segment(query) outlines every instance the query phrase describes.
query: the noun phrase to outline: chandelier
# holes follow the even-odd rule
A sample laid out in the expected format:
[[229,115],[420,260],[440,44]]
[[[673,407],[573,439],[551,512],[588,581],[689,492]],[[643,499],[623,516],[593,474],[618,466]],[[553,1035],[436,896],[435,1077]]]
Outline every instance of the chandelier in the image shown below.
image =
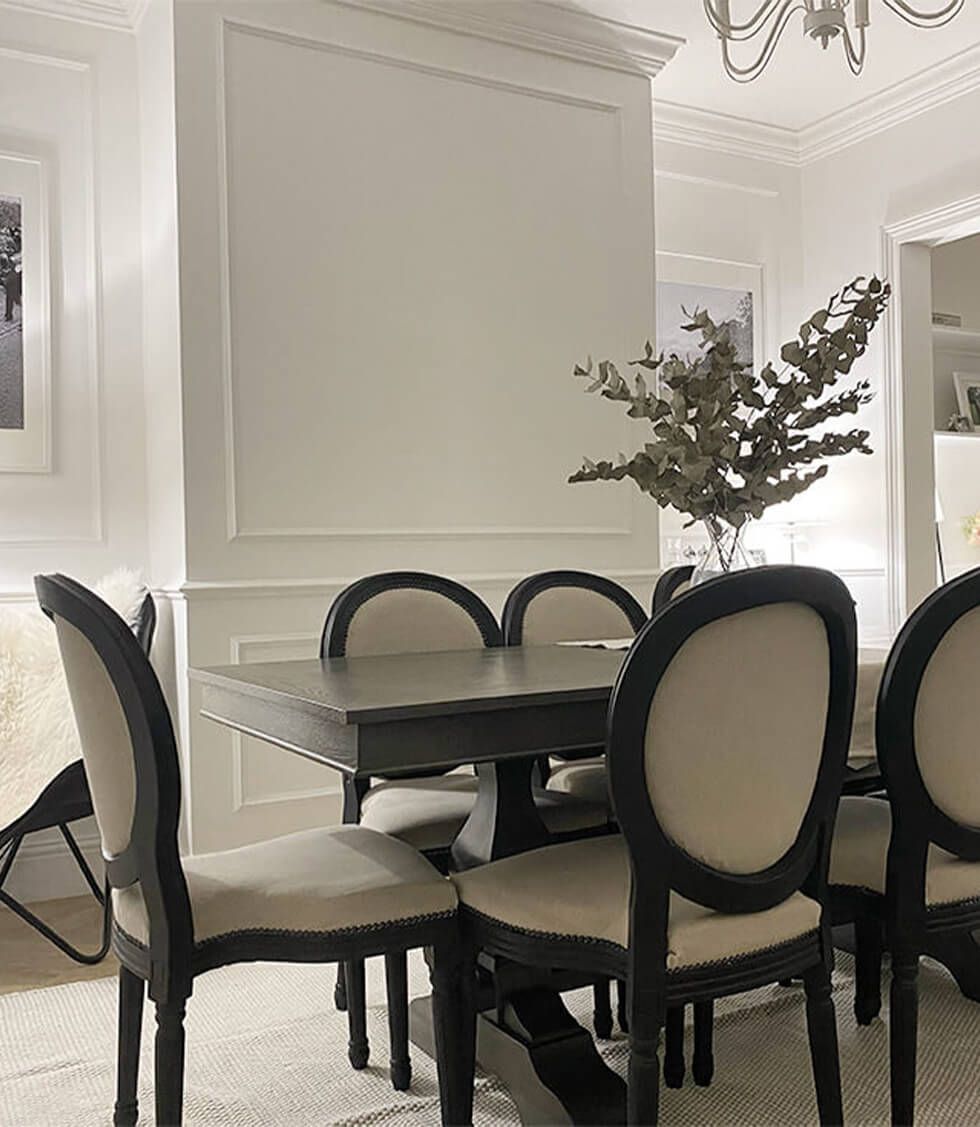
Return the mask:
[[[803,33],[819,43],[825,50],[834,39],[841,42],[848,65],[855,75],[862,73],[866,55],[866,33],[870,23],[869,0],[762,0],[753,14],[741,22],[732,22],[729,0],[703,0],[704,8],[709,22],[721,41],[723,63],[727,74],[737,82],[750,82],[761,74],[771,59],[783,33],[795,12],[803,12]],[[963,8],[965,0],[948,0],[933,11],[921,11],[906,0],[882,0],[885,6],[908,22],[919,28],[940,27],[952,20]],[[745,65],[737,65],[731,58],[731,43],[752,41],[761,37],[761,47],[756,58]]]

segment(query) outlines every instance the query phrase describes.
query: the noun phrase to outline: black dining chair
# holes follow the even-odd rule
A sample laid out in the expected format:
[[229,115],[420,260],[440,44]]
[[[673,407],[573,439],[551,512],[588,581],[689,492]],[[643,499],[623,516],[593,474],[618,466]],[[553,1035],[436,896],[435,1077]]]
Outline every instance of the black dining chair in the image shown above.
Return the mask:
[[160,685],[142,648],[121,618],[92,592],[65,576],[51,575],[35,578],[39,603],[55,624],[91,789],[112,896],[112,948],[120,963],[117,1095],[114,1124],[135,1125],[141,1020],[145,992],[156,1004],[155,1081],[156,1122],[161,1127],[182,1123],[185,1007],[196,977],[213,968],[245,961],[335,962],[432,947],[433,1006],[443,1123],[458,1124],[466,1119],[466,1090],[460,1088],[460,987],[456,897],[451,883],[405,842],[356,826],[315,829],[224,852],[181,859],[178,848],[181,785],[174,731]]
[[[452,579],[421,572],[401,571],[376,574],[354,582],[337,596],[326,617],[321,640],[321,657],[330,658],[469,649],[501,645],[500,629],[492,612],[474,592]],[[476,803],[478,781],[471,769],[466,774],[437,772],[369,779],[344,778],[344,821],[384,832],[419,849],[441,872],[449,871],[451,845]],[[394,952],[386,961],[393,1087],[407,1089],[411,1078],[408,1038],[407,966],[404,955]],[[355,1068],[365,1068],[369,1058],[364,991],[364,961],[352,960],[339,969],[335,998],[338,1008],[347,1009],[350,1029],[349,1059]],[[538,788],[535,792],[536,807],[550,833],[561,835],[605,824],[605,805]]]
[[[970,936],[980,925],[980,751],[974,719],[966,704],[980,688],[980,569],[974,569],[933,592],[909,618],[892,647],[880,686],[876,719],[876,750],[886,786],[887,801],[872,797],[845,797],[841,802],[829,869],[836,922],[856,922],[856,1013],[859,1024],[869,1024],[880,1010],[882,949],[891,953],[890,1034],[892,1123],[911,1124],[914,1118],[917,1042],[917,978],[920,956],[928,952],[942,960],[949,947],[969,944],[980,961],[980,948]],[[980,1002],[980,975],[974,975],[971,996]]]
[[[573,641],[594,642],[632,638],[648,619],[641,605],[627,589],[607,577],[579,570],[560,569],[537,573],[520,581],[509,593],[502,612],[502,630],[505,645],[547,645]],[[603,746],[574,753],[555,754],[541,765],[540,772],[551,789],[603,804],[612,818]],[[603,979],[595,984],[594,1028],[598,1036],[606,1039],[613,1034],[608,980]],[[623,1031],[628,1027],[623,986],[619,983],[618,1020]]]
[[[95,965],[105,957],[109,948],[111,911],[109,901],[91,869],[70,827],[75,822],[93,815],[93,806],[83,760],[79,759],[65,767],[43,789],[34,803],[10,823],[0,829],[0,902],[75,962],[85,965]],[[22,844],[28,835],[53,828],[58,829],[92,895],[102,907],[102,931],[99,946],[91,953],[79,949],[4,888]],[[147,592],[131,627],[142,650],[149,655],[156,626],[156,608],[151,594]]]
[[692,565],[682,565],[669,568],[661,573],[655,586],[652,599],[651,614],[654,615],[674,598],[690,589],[692,577],[695,569]]
[[[455,875],[468,960],[481,950],[531,964],[627,978],[630,1024],[626,1122],[634,1125],[658,1122],[660,1073],[657,1041],[670,1007],[751,990],[795,974],[803,977],[812,1064],[821,1124],[842,1123],[841,1090],[831,978],[833,956],[826,884],[832,830],[847,751],[855,687],[856,629],[853,601],[844,584],[829,572],[801,567],[765,567],[712,580],[665,608],[640,632],[620,672],[610,706],[606,761],[621,834],[543,848]],[[470,990],[464,992],[468,1039],[476,1026]],[[718,733],[724,732],[724,754],[719,754]]]

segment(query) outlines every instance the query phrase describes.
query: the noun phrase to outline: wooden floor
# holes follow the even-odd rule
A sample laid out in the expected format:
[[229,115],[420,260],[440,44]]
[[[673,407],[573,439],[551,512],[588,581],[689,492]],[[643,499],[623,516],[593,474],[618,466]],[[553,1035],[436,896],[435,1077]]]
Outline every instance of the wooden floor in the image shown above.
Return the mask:
[[[116,974],[117,964],[111,953],[97,966],[86,966],[75,963],[4,906],[0,904],[0,995]],[[30,906],[32,910],[79,949],[89,951],[98,948],[101,931],[102,909],[91,897],[78,897],[62,900],[52,900]]]

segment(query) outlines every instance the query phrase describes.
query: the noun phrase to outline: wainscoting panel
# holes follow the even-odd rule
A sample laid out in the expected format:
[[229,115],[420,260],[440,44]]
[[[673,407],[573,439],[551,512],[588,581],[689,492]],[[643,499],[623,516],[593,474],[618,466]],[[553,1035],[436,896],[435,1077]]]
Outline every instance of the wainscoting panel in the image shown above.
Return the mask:
[[641,433],[618,406],[589,396],[571,369],[592,355],[626,365],[653,332],[653,253],[650,79],[468,35],[348,4],[299,5],[200,2],[176,5],[186,463],[188,482],[188,576],[191,581],[360,574],[392,567],[419,567],[456,573],[575,565],[602,569],[656,567],[656,516],[629,487],[566,485],[584,456],[610,459],[637,448]]

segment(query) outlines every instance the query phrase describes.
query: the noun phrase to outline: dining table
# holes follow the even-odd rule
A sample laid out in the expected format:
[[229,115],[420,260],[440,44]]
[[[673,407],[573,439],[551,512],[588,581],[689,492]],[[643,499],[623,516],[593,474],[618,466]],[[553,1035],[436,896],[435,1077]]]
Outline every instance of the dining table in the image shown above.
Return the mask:
[[[609,701],[629,640],[240,664],[191,670],[191,676],[200,686],[203,716],[359,779],[445,770],[473,764],[479,781],[475,805],[451,847],[452,865],[460,871],[547,844],[550,839],[533,800],[534,763],[542,755],[576,755],[603,746]],[[562,1001],[562,993],[591,980],[483,960],[477,1057],[482,1067],[505,1082],[525,1123],[609,1123],[625,1121],[625,1085],[600,1057],[591,1034],[574,1019]],[[882,785],[874,756],[874,705],[887,651],[870,647],[860,653],[854,729],[844,789],[867,794]],[[412,1040],[432,1052],[426,999],[414,999],[411,1009]]]

